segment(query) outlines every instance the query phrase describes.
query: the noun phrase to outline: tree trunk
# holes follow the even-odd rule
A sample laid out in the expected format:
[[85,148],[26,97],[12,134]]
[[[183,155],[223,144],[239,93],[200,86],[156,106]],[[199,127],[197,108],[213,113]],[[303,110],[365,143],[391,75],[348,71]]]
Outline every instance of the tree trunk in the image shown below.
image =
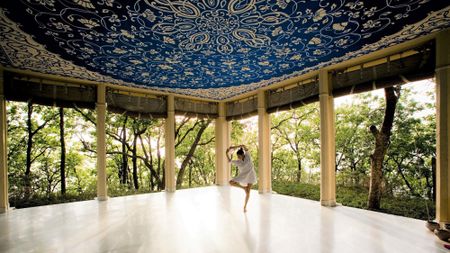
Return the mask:
[[[164,164],[162,164],[161,154],[160,149],[161,145],[160,143],[162,134],[161,133],[161,127],[159,133],[157,140],[157,175],[159,179],[161,175],[161,179],[160,184],[158,184],[158,190],[161,190],[165,188],[165,175]],[[162,172],[162,176],[161,174],[161,170]]]
[[126,125],[128,118],[129,117],[125,117],[122,128],[121,140],[122,148],[122,159],[119,173],[120,183],[123,184],[127,184],[128,182],[128,156],[126,144]]
[[135,190],[138,190],[139,188],[138,176],[137,169],[137,140],[138,136],[136,134],[134,137],[132,154],[133,154],[132,158],[133,174],[133,181]]
[[31,193],[31,168],[33,161],[43,154],[43,152],[32,159],[33,142],[33,138],[38,132],[44,128],[49,121],[54,119],[53,118],[57,116],[55,115],[48,119],[43,122],[43,124],[38,126],[34,131],[33,128],[32,118],[33,110],[33,105],[30,99],[27,104],[28,109],[27,114],[27,119],[26,123],[27,127],[27,137],[26,160],[26,167],[24,176],[25,194],[25,198],[29,197]]
[[32,165],[31,159],[31,155],[33,143],[33,138],[32,121],[33,105],[31,101],[28,101],[27,122],[27,134],[28,134],[26,154],[26,167],[24,181],[25,179],[25,198],[29,198],[31,191],[31,163]]
[[[149,152],[148,152],[150,160],[149,158],[150,168],[149,167],[150,172],[150,187],[151,191],[153,191],[155,186],[153,177],[158,177],[160,176],[155,174],[157,173],[154,173],[153,160],[152,150],[151,143],[151,137],[149,134],[148,139]],[[141,142],[143,146],[142,140],[141,138]],[[143,151],[145,152],[145,148]]]
[[132,170],[133,178],[133,183],[136,191],[137,190],[139,189],[139,183],[138,168],[137,161],[138,157],[137,150],[137,142],[138,138],[142,141],[141,135],[145,133],[148,127],[143,127],[141,130],[139,127],[139,123],[138,125],[136,119],[134,119],[133,126],[133,137],[132,156],[132,160],[133,172]]
[[146,149],[141,137],[139,135],[140,141],[141,139],[141,144],[145,159],[142,159],[142,160],[147,168],[149,169],[150,173],[150,186],[153,191],[154,183],[153,179],[156,180],[157,185],[160,186],[161,184],[161,180],[159,177],[159,176],[154,169],[153,162],[153,160],[151,152],[151,144],[150,136],[148,136],[149,150],[148,154],[146,150]]
[[65,172],[66,164],[66,153],[65,140],[64,123],[65,125],[64,118],[64,108],[60,107],[59,109],[60,125],[59,123],[60,131],[60,144],[61,148],[60,165],[61,188],[61,194],[64,195],[66,194],[66,176]]
[[210,123],[211,122],[209,119],[208,121],[204,121],[200,126],[200,128],[192,144],[188,153],[182,163],[177,177],[176,183],[177,189],[179,186],[180,188],[183,181],[184,173],[186,168],[195,152],[196,148],[197,147],[203,133]]
[[297,162],[298,166],[297,175],[297,183],[300,183],[301,181],[302,164],[302,160],[299,156],[301,155],[297,154]]
[[[159,175],[156,174],[154,170],[153,163],[153,159],[151,143],[151,135],[148,135],[148,142],[149,150],[148,155],[149,153],[149,157],[150,169],[149,167],[150,173],[150,187],[153,192],[155,186],[154,182],[154,177],[159,179]],[[143,145],[142,139],[141,141],[142,145]],[[146,152],[144,148],[144,153]]]
[[390,87],[385,89],[386,106],[381,131],[379,131],[375,125],[370,125],[370,130],[375,139],[375,149],[372,155],[370,156],[371,166],[370,182],[368,204],[368,209],[379,209],[380,207],[382,189],[383,169],[383,161],[390,141],[391,131],[393,124],[396,105],[400,94],[400,87]]
[[407,179],[403,172],[401,164],[401,162],[397,163],[396,161],[397,167],[397,169],[402,178],[410,191],[411,195],[416,196],[415,190],[414,189]]
[[351,186],[355,186],[359,183],[359,179],[356,171],[356,165],[352,160],[350,168],[351,170]]
[[192,184],[192,166],[193,165],[189,166],[189,174],[188,175],[189,179],[188,184],[189,184],[189,188],[191,188]]

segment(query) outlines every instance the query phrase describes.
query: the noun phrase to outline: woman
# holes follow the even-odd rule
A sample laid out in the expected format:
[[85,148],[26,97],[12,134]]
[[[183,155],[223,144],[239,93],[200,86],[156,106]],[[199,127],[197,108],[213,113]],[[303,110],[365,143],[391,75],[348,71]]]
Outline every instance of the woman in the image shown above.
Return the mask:
[[[239,172],[238,176],[235,177],[230,180],[230,185],[244,189],[246,194],[245,202],[244,207],[244,212],[247,212],[246,208],[250,195],[250,190],[252,185],[256,183],[256,175],[250,154],[246,146],[244,145],[240,145],[238,146],[232,146],[227,149],[226,154],[229,161],[233,164],[238,167]],[[230,152],[237,148],[239,148],[236,153],[239,160],[232,160]]]

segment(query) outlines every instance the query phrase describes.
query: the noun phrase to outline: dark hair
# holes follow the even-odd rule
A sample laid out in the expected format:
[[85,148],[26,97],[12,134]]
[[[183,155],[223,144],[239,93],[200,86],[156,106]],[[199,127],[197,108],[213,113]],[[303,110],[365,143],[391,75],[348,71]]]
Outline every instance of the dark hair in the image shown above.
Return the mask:
[[242,148],[239,148],[237,152],[237,155],[244,155],[244,152]]

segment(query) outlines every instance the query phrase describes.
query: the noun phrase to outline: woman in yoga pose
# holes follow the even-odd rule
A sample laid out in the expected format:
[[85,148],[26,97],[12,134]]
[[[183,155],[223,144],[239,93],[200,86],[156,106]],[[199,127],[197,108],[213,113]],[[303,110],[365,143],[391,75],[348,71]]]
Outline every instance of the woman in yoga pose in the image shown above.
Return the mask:
[[[235,177],[230,180],[230,185],[244,189],[246,194],[245,202],[244,207],[244,212],[246,212],[247,204],[250,196],[250,192],[252,185],[256,183],[256,175],[251,157],[246,146],[244,145],[240,145],[236,146],[232,146],[227,149],[226,153],[228,160],[238,168],[239,172],[238,176]],[[236,153],[238,158],[237,160],[232,160],[232,152],[238,148]]]

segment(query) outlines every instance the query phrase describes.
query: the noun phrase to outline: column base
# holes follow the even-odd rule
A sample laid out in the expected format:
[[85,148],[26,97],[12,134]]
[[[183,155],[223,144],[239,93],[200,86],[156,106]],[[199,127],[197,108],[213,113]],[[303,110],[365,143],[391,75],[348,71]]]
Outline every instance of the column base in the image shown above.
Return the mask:
[[272,194],[272,190],[270,189],[262,189],[257,191],[259,192],[257,193],[262,194]]
[[5,207],[7,208],[3,207],[1,208],[0,209],[0,213],[6,213],[11,209],[9,207]]
[[216,182],[215,185],[220,186],[228,186],[229,184],[229,182],[227,181],[224,181],[220,182]]
[[438,221],[439,224],[441,228],[446,228],[446,224],[450,224],[450,221]]
[[336,205],[336,201],[334,200],[322,200],[320,201],[322,206],[329,207],[335,207]]
[[105,201],[109,199],[109,197],[107,196],[97,196],[95,199],[99,201]]
[[164,191],[169,193],[173,193],[177,190],[175,188],[169,189],[167,187]]

